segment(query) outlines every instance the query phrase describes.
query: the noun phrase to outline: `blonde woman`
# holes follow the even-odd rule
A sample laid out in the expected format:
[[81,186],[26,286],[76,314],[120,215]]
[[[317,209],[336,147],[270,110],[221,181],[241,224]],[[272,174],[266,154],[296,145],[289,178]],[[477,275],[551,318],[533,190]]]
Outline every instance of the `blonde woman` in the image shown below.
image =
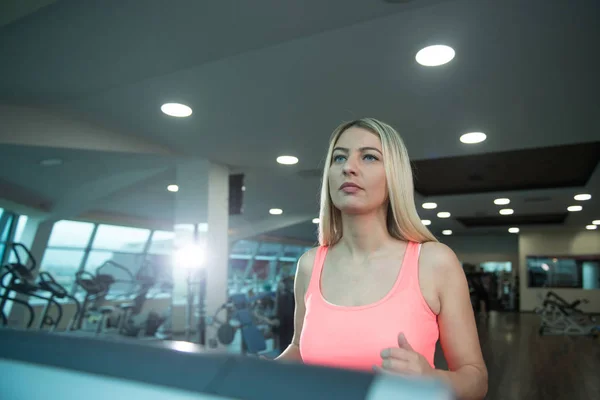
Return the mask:
[[[365,118],[340,125],[332,134],[323,175],[321,198],[319,237],[320,246],[309,251],[299,259],[295,282],[295,328],[292,342],[277,360],[295,360],[310,364],[369,371],[382,371],[404,375],[424,375],[437,377],[447,382],[461,399],[482,399],[487,391],[487,371],[482,355],[465,275],[453,251],[438,241],[421,222],[414,202],[412,173],[406,148],[399,134],[390,126],[375,119]],[[436,343],[439,337],[450,371],[436,370],[433,361]]]

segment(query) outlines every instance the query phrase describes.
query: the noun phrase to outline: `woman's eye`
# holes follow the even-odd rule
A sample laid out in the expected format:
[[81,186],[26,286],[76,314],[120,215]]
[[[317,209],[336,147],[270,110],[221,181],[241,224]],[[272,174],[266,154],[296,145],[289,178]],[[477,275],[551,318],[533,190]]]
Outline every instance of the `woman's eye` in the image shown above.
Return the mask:
[[339,162],[343,162],[344,161],[346,157],[342,155],[336,155],[333,157],[333,161],[337,163]]
[[379,159],[375,156],[371,155],[368,154],[364,156],[364,159],[368,161],[376,161]]

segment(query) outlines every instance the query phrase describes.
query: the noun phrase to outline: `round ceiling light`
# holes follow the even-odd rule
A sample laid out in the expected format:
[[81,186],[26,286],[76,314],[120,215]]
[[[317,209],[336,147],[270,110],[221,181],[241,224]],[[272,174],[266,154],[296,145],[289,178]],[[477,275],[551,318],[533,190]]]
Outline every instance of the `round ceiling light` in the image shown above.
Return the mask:
[[427,203],[423,203],[422,206],[425,209],[433,209],[437,208],[437,204],[433,202],[425,202]]
[[494,204],[499,205],[508,205],[510,203],[510,199],[506,198],[499,198],[494,200]]
[[460,140],[462,143],[469,144],[475,144],[480,143],[486,140],[487,136],[485,133],[481,132],[470,132],[462,135],[461,134]]
[[498,212],[502,215],[510,215],[514,213],[514,210],[512,209],[502,209]]
[[63,161],[64,160],[55,158],[56,159],[45,159],[41,161],[40,160],[40,165],[46,167],[58,166],[63,164]]
[[520,229],[517,227],[512,227],[508,229],[509,233],[519,233]]
[[298,158],[293,156],[284,155],[282,156],[277,157],[276,161],[280,164],[285,165],[293,165],[298,163]]
[[283,209],[273,208],[269,210],[269,213],[272,215],[281,215],[283,213]]
[[598,226],[597,225],[593,225],[594,224],[590,225],[587,225],[586,228],[588,230],[596,230]]
[[447,236],[452,235],[452,230],[444,230],[443,229],[442,234]]
[[583,208],[582,206],[578,205],[572,205],[574,206],[570,206],[566,209],[570,212],[577,212],[582,210]]
[[440,212],[437,214],[438,218],[448,218],[452,215],[448,212]]
[[431,221],[429,220],[422,220],[421,222],[426,226],[431,225]]
[[312,221],[313,224],[318,224],[320,223],[320,219],[318,218],[314,218]]
[[177,103],[166,103],[161,106],[161,111],[167,115],[175,117],[189,117],[192,113],[192,109],[188,106],[183,104]]
[[416,54],[415,58],[418,63],[424,66],[433,67],[443,65],[451,61],[455,57],[455,53],[454,49],[448,46],[444,45],[432,45],[434,46],[429,46],[422,49]]
[[172,184],[167,186],[167,190],[171,192],[178,192],[179,190],[179,186],[175,184]]
[[600,220],[595,220],[591,222],[593,223],[592,224],[596,225],[600,225]]
[[593,197],[589,194],[578,194],[574,196],[574,199],[578,201],[586,201],[591,199]]

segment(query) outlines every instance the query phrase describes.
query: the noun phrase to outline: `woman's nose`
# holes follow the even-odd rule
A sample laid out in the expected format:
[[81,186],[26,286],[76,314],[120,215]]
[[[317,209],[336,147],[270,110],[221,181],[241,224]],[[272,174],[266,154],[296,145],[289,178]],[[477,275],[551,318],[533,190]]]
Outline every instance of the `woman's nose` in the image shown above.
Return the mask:
[[349,175],[356,174],[358,169],[358,167],[356,164],[356,159],[353,157],[349,157],[345,163],[344,164],[343,168],[343,172],[345,175]]

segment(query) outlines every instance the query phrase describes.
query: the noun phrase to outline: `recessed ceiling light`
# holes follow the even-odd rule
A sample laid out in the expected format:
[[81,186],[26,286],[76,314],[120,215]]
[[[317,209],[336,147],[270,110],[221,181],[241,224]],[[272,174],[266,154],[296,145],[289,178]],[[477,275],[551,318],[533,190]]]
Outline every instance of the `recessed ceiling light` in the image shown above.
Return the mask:
[[277,157],[276,161],[280,164],[287,165],[293,165],[297,163],[298,163],[298,158],[293,156],[284,155],[282,156]]
[[498,212],[502,215],[510,215],[514,213],[514,210],[512,209],[502,209]]
[[245,192],[246,191],[246,187],[244,186],[242,186],[241,189],[241,191]]
[[422,220],[421,222],[426,226],[431,225],[431,221],[429,220]]
[[578,194],[574,196],[574,199],[578,201],[586,201],[591,199],[593,197],[589,194]]
[[318,218],[314,218],[312,221],[313,224],[318,224],[320,223],[320,219]]
[[567,210],[571,212],[577,212],[582,210],[583,208],[582,206],[578,205],[568,206]]
[[166,103],[161,106],[161,111],[167,115],[175,117],[189,117],[192,113],[192,109],[188,106],[183,104],[175,103]]
[[590,225],[587,225],[586,228],[588,230],[596,230],[598,226],[597,225],[593,225],[594,224]]
[[440,212],[436,215],[440,218],[448,218],[452,215],[448,212]]
[[432,67],[433,66],[439,66],[445,64],[449,62],[455,57],[455,53],[454,49],[448,46],[444,45],[432,45],[434,46],[429,46],[422,49],[416,54],[415,58],[418,63],[424,66]]
[[452,235],[452,230],[443,230],[442,233],[444,235]]
[[45,167],[58,166],[63,164],[63,161],[64,160],[55,158],[56,159],[47,159],[40,161],[40,165]]
[[600,220],[595,220],[591,222],[593,223],[592,224],[596,225],[600,225]]
[[167,186],[167,190],[171,192],[178,192],[179,190],[179,186],[175,184],[172,184]]
[[506,205],[510,203],[510,199],[506,198],[499,198],[494,200],[494,204],[499,205]]
[[437,208],[437,204],[433,202],[425,202],[427,203],[423,203],[422,206],[425,209],[433,209]]
[[466,133],[462,135],[461,134],[460,140],[462,143],[469,144],[473,144],[480,143],[486,140],[487,136],[485,133],[481,132],[469,132],[471,133]]
[[519,233],[520,229],[517,227],[512,227],[507,230],[511,233]]
[[269,210],[269,213],[272,215],[281,215],[283,213],[283,209],[273,208]]

